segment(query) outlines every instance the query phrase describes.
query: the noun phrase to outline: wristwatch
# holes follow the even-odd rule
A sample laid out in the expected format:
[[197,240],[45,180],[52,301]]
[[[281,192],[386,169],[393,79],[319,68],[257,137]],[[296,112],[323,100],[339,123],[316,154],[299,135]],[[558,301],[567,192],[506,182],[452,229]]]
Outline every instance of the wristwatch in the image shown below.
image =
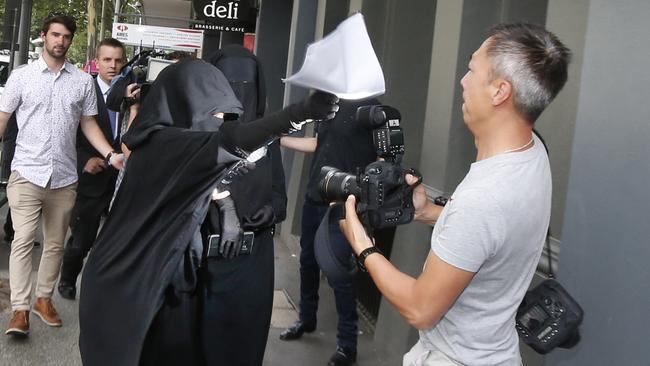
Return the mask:
[[111,165],[110,158],[114,155],[118,153],[114,151],[110,151],[106,156],[104,160],[105,160],[106,165],[110,167]]
[[357,262],[359,269],[363,272],[368,272],[367,269],[364,264],[367,257],[372,254],[375,253],[383,254],[377,246],[372,246],[362,251],[357,257]]

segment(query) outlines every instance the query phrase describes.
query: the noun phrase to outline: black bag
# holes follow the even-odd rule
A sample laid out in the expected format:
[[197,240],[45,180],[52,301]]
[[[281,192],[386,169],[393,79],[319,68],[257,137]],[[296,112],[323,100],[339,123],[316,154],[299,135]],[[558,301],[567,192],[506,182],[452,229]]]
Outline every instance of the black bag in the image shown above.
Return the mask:
[[580,336],[578,327],[582,322],[584,314],[583,310],[568,292],[555,279],[547,279],[532,290],[527,292],[517,311],[516,322],[516,328],[522,340],[540,354],[546,354],[557,347],[566,348],[571,348],[579,342]]

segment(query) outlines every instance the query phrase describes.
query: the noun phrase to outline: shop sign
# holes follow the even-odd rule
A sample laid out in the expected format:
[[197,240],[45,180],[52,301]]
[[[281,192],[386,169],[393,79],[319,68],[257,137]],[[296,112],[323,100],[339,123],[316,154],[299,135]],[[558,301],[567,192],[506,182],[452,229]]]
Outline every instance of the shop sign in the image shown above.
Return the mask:
[[257,8],[253,5],[254,1],[250,0],[193,0],[193,5],[197,19],[206,21],[204,24],[194,24],[192,28],[216,31],[245,32],[254,32],[257,14]]
[[194,29],[185,29],[144,25],[121,23],[113,23],[112,37],[128,45],[148,47],[159,49],[169,49],[191,51],[202,48],[203,42],[203,31]]

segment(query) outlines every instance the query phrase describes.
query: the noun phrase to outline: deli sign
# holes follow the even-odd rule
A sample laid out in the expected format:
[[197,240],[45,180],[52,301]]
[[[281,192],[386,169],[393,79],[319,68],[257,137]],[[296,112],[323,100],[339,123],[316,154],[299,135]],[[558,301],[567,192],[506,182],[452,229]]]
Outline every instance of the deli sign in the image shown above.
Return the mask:
[[[257,14],[257,8],[254,6],[255,0],[193,0],[193,6],[197,19],[206,21],[206,27],[203,29],[215,29],[227,31],[242,32],[254,32]],[[194,25],[194,28],[204,28],[199,25]]]

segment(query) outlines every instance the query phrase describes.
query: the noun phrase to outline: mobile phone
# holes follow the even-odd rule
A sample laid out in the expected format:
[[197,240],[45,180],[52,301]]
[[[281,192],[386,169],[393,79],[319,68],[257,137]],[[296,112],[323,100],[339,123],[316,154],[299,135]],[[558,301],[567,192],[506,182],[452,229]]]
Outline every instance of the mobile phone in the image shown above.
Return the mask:
[[[243,234],[243,239],[242,245],[237,255],[251,254],[254,242],[254,232],[250,231],[245,231]],[[219,253],[220,234],[215,234],[209,236],[208,258],[213,257],[222,257]]]

